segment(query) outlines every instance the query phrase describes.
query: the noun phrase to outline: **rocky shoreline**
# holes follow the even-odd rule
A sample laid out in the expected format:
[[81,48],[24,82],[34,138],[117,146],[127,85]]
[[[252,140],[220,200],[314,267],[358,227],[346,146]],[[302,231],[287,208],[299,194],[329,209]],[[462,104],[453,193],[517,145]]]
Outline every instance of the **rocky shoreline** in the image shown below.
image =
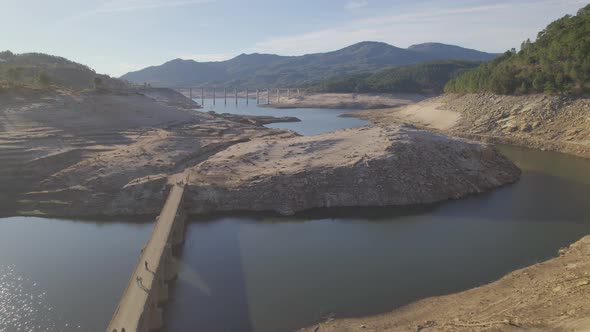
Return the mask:
[[553,96],[539,95],[517,96],[504,96],[489,94],[447,94],[404,107],[352,112],[347,115],[381,124],[400,123],[409,123],[432,130],[436,130],[450,135],[492,143],[501,143],[559,152],[590,158],[590,99],[586,97]]

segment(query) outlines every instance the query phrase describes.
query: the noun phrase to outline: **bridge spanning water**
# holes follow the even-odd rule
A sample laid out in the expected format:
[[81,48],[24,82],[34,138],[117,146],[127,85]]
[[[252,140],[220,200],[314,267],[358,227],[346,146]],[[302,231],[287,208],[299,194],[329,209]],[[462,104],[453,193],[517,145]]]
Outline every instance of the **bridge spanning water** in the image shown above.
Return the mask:
[[225,104],[227,104],[228,98],[232,98],[237,105],[238,98],[245,98],[247,104],[251,98],[256,98],[256,104],[263,104],[280,103],[281,96],[289,98],[293,96],[298,96],[305,91],[299,88],[283,88],[251,89],[245,88],[239,89],[237,88],[229,89],[225,87],[221,88],[211,87],[206,88],[204,87],[183,87],[175,89],[191,99],[200,99],[203,106],[205,98],[212,99],[212,103],[215,104],[217,98],[223,98]]
[[175,278],[177,274],[177,270],[171,247],[180,245],[184,242],[185,212],[183,206],[183,200],[186,180],[175,183],[170,190],[168,197],[155,224],[153,231],[146,245],[141,251],[140,258],[107,328],[107,332],[146,332],[163,327],[162,311],[158,306],[168,299],[168,291],[167,282]]

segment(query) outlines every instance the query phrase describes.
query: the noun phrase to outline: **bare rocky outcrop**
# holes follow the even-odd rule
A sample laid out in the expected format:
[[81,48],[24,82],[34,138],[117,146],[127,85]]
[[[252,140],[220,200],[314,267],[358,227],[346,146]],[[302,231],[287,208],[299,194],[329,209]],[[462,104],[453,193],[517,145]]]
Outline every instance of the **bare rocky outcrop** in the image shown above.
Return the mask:
[[436,202],[487,191],[518,179],[520,171],[506,158],[489,145],[461,140],[407,126],[392,126],[383,127],[369,127],[341,130],[323,135],[287,138],[280,140],[255,140],[234,145],[189,170],[190,186],[186,200],[191,213],[202,213],[237,210],[272,211],[287,215],[306,209],[323,207],[405,205]]
[[503,143],[566,153],[584,157],[590,157],[590,98],[580,97],[536,95],[514,96],[487,94],[448,94],[425,100],[416,104],[398,108],[361,111],[348,114],[381,124],[398,123],[410,123],[456,136],[496,143]]
[[527,96],[502,96],[490,94],[479,94],[475,95],[447,95],[438,98],[445,105],[442,107],[461,113],[461,118],[457,125],[452,129],[453,133],[462,134],[466,137],[494,142],[501,142],[525,146],[540,149],[557,151],[590,158],[590,99],[581,97],[535,95]]

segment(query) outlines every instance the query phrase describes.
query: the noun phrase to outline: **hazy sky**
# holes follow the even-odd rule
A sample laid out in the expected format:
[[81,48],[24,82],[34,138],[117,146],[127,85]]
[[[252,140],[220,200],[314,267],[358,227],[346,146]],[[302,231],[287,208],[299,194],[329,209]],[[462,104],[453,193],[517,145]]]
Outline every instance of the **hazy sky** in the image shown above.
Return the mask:
[[412,44],[433,41],[453,44],[493,52],[501,52],[512,47],[518,47],[523,39],[535,37],[537,32],[553,20],[567,14],[572,14],[589,2],[584,0],[525,0],[515,1],[493,0],[452,0],[446,1],[388,0],[182,0],[0,0],[0,50],[8,49],[18,53],[36,51],[58,55],[86,64],[100,72],[116,76],[151,65],[157,65],[175,58],[194,59],[198,61],[214,61],[228,59],[241,53],[275,53],[283,55],[296,55],[334,50],[362,40],[383,41],[399,47],[406,47]]

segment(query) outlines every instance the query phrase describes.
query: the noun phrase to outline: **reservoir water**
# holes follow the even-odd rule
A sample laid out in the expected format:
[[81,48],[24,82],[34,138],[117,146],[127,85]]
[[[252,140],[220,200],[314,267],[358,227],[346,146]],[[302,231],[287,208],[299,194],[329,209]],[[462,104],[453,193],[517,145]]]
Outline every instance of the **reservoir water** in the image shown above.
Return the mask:
[[[313,135],[333,131],[338,129],[347,128],[358,127],[369,124],[369,122],[351,117],[339,117],[339,115],[349,112],[351,110],[337,109],[305,108],[295,109],[281,109],[266,107],[257,107],[255,99],[251,100],[246,104],[245,99],[238,98],[237,105],[232,98],[228,100],[226,105],[223,98],[218,98],[213,106],[213,99],[206,99],[202,111],[214,111],[218,113],[227,113],[243,115],[253,115],[274,116],[278,117],[285,116],[290,116],[299,118],[302,122],[273,123],[265,126],[271,128],[276,128],[292,130],[304,135]],[[200,98],[194,100],[200,103]]]
[[[343,317],[382,313],[421,298],[454,292],[495,280],[510,271],[557,255],[557,250],[590,233],[590,161],[561,154],[500,145],[501,150],[523,169],[521,181],[489,193],[428,206],[401,208],[343,209],[313,211],[289,218],[270,215],[233,215],[194,217],[187,227],[186,243],[181,252],[179,276],[171,288],[171,298],[165,309],[166,331],[287,331],[314,324],[330,316]],[[132,220],[82,221],[42,218],[11,217],[0,219],[0,331],[103,331],[131,274],[141,249],[153,227],[152,218],[146,218],[142,224]],[[297,130],[303,134],[316,133],[325,125],[339,123],[335,128],[366,124],[354,119],[336,117],[345,111],[323,110],[320,118],[313,110],[294,110],[254,109],[265,115],[271,114],[296,116],[305,121],[298,123],[272,124],[276,127]],[[224,110],[217,101],[219,112],[244,112],[248,110],[229,103]],[[339,119],[354,120],[345,124]]]

